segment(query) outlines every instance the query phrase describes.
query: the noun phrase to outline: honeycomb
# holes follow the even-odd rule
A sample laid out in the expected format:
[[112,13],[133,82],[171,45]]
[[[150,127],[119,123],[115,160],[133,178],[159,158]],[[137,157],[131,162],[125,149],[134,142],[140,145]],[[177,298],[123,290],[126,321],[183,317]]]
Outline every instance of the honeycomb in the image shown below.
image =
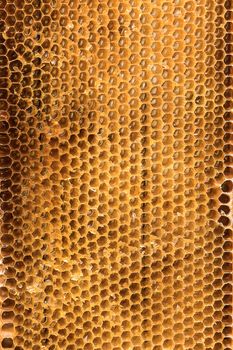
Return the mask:
[[232,337],[232,252],[232,115],[233,109],[232,2],[227,0],[0,0],[0,209],[1,221],[0,304],[1,349],[27,350],[230,350]]

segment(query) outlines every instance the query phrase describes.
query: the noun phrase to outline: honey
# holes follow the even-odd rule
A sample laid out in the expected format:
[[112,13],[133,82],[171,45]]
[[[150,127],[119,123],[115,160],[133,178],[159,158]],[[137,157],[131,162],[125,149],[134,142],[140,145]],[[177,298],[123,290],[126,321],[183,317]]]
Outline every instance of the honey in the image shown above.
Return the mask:
[[1,219],[0,302],[1,349],[34,350],[230,350],[232,337],[231,305],[232,259],[232,110],[232,2],[216,0],[117,0],[0,0],[0,213]]

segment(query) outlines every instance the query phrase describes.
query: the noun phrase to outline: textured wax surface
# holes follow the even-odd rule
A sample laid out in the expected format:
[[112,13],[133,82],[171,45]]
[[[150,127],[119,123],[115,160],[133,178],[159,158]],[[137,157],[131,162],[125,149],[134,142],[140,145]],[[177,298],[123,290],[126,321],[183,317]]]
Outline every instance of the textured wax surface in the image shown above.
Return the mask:
[[231,246],[232,162],[231,121],[233,108],[232,95],[232,2],[228,0],[32,0],[0,0],[0,204],[1,230],[0,293],[0,349],[22,350],[231,350]]

